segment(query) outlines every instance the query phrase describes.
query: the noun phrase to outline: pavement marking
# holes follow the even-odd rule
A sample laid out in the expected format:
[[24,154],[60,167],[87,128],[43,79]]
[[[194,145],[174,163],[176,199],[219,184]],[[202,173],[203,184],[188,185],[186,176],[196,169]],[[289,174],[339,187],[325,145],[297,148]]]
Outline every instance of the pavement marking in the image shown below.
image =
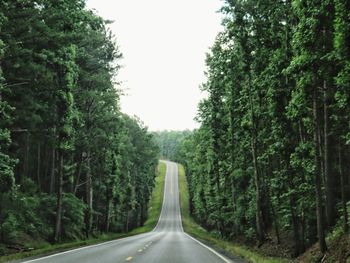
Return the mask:
[[166,180],[167,176],[168,166],[167,162],[161,160],[160,162],[164,163],[166,166],[165,177],[164,186],[163,184],[164,189],[163,194],[163,200],[161,210],[161,212],[156,225],[151,232],[154,232],[157,228],[161,220],[164,208],[164,202],[166,193],[165,188],[166,190]]
[[[146,250],[149,246],[151,246],[151,245],[153,243],[152,241],[148,242],[147,244],[144,245],[143,249],[140,249],[138,252],[142,252],[142,250]],[[141,250],[141,251],[140,250]]]
[[131,257],[126,258],[126,261],[130,261],[134,258],[130,256]]
[[162,205],[161,212],[156,225],[152,231],[150,232],[155,232],[158,227],[158,226],[161,221],[161,219],[162,217],[165,204],[166,191],[165,191],[167,183],[166,182],[167,175],[169,167],[168,169],[168,163],[164,161],[160,161],[164,163],[165,163],[166,167],[165,181],[164,183],[163,200]]
[[199,244],[205,248],[207,248],[209,250],[221,259],[226,263],[231,263],[233,262],[229,260],[211,248],[204,244],[198,240],[194,238],[188,234],[184,232],[184,234]]
[[173,195],[173,178],[172,173],[173,175],[173,170],[171,170],[170,175],[170,194]]
[[[182,217],[180,203],[178,209],[179,213],[178,211],[179,221],[181,223],[179,223],[181,231],[182,232],[184,232],[182,221]],[[177,179],[177,186],[178,192],[177,190],[178,199],[178,201],[180,197],[179,190],[179,178],[178,165],[177,163],[175,167],[175,171],[176,173],[178,178]]]
[[138,252],[142,252],[143,250],[144,249],[139,249]]
[[78,251],[90,248],[97,247],[113,243],[118,243],[126,239],[136,239],[141,237],[142,236],[146,236],[150,233],[145,233],[143,234],[132,236],[122,238],[109,241],[100,243],[99,244],[87,246],[69,250],[62,252],[56,253],[51,255],[38,258],[25,261],[22,263],[29,263],[43,260],[61,255],[67,254]]

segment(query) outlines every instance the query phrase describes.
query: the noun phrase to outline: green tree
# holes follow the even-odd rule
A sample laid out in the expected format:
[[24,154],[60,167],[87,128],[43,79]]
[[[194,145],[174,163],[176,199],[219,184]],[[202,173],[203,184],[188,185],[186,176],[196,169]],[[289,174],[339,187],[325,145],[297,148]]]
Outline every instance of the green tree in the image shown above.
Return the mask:
[[[8,213],[6,210],[8,195],[13,193],[15,189],[14,167],[15,163],[13,159],[9,155],[8,151],[8,147],[11,143],[10,134],[8,127],[11,117],[10,113],[13,109],[9,105],[3,98],[3,93],[6,88],[6,83],[4,84],[1,67],[0,68],[0,224],[0,238],[1,242],[7,241],[6,235],[11,235],[11,233],[7,233],[16,230],[12,227],[15,223],[12,214]],[[6,9],[6,4],[4,1],[0,1],[0,30],[3,23],[6,19],[2,10]],[[0,37],[0,59],[1,61],[4,51],[4,44]]]
[[[6,86],[7,84],[4,85],[4,81],[1,68],[0,69],[0,166],[1,194],[6,193],[12,190],[14,186],[14,172],[13,174],[14,162],[12,158],[8,155],[7,148],[11,142],[10,136],[10,132],[8,128],[9,123],[11,120],[10,111],[14,109],[9,106],[9,104],[3,98],[3,92],[7,89]],[[0,59],[2,58],[4,51],[4,43],[0,38]],[[0,29],[2,25],[6,18],[2,12],[0,12]],[[0,5],[2,11],[6,8],[5,2],[1,0]]]
[[346,190],[346,178],[344,172],[344,157],[346,154],[344,150],[348,141],[349,135],[348,117],[349,107],[348,100],[349,102],[349,85],[350,81],[349,77],[350,67],[350,50],[349,46],[350,42],[350,35],[349,31],[350,25],[350,20],[347,14],[347,10],[349,9],[350,5],[349,1],[334,1],[335,7],[335,13],[334,26],[335,30],[334,37],[334,55],[338,73],[335,78],[336,91],[335,94],[335,110],[332,116],[337,128],[335,132],[338,138],[338,169],[340,177],[341,199],[343,225],[345,232],[349,230],[348,222],[348,218]]
[[[262,244],[269,241],[272,230],[277,243],[283,242],[281,232],[289,231],[293,233],[294,245],[291,254],[297,256],[318,239],[322,253],[326,252],[325,235],[341,217],[346,230],[348,226],[346,188],[349,182],[345,175],[349,168],[346,161],[349,156],[347,147],[349,130],[348,121],[348,33],[347,1],[281,1],[226,1],[222,10],[225,15],[223,32],[219,34],[208,56],[207,63],[207,82],[202,86],[209,96],[198,107],[198,120],[202,126],[183,141],[178,148],[177,158],[186,165],[189,188],[191,213],[197,221],[210,230],[216,231],[228,238],[239,237]],[[340,210],[342,217],[338,215],[337,204]]]
[[177,149],[179,145],[184,139],[187,136],[192,132],[188,130],[185,131],[167,131],[153,132],[156,141],[160,148],[161,152],[161,157],[166,159],[173,160],[176,158]]
[[[29,1],[18,0],[14,1],[1,1],[1,20],[2,28],[0,32],[1,46],[1,72],[0,101],[1,110],[0,129],[0,158],[2,188],[0,219],[2,242],[19,242],[14,234],[23,232],[34,237],[56,242],[61,240],[80,239],[103,232],[116,231],[124,231],[143,224],[147,216],[148,201],[153,188],[158,152],[154,139],[140,121],[129,118],[120,112],[119,103],[120,89],[115,79],[118,72],[121,54],[108,27],[108,22],[86,8],[84,0],[67,0],[59,1],[47,0]],[[15,165],[14,159],[18,159],[18,165]],[[19,186],[13,191],[15,185]]]
[[72,137],[73,129],[72,131],[73,117],[74,113],[73,112],[74,103],[73,94],[73,89],[75,88],[76,70],[75,57],[76,49],[74,45],[59,51],[56,58],[55,57],[54,65],[57,71],[56,81],[58,85],[56,89],[57,98],[56,110],[56,124],[57,139],[56,137],[58,156],[58,178],[57,182],[58,186],[57,197],[57,202],[56,219],[54,239],[56,242],[60,240],[61,228],[63,196],[63,189],[65,169],[65,160],[66,162],[73,145]]

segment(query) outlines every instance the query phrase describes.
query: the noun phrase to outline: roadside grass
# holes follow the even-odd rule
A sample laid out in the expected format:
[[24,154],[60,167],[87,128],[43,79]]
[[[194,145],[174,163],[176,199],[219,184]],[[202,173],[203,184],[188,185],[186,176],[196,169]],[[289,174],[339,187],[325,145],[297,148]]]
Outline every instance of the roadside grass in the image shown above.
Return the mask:
[[214,247],[222,249],[230,253],[241,257],[250,262],[255,263],[287,263],[291,261],[285,259],[268,257],[259,254],[246,246],[240,245],[215,237],[208,232],[203,228],[196,223],[190,215],[189,210],[189,196],[186,177],[184,167],[178,163],[179,179],[180,203],[182,220],[184,231],[194,237],[200,240],[210,244]]
[[162,202],[163,202],[164,184],[165,179],[166,167],[165,163],[159,161],[158,172],[155,182],[155,186],[150,201],[148,214],[148,218],[143,227],[136,228],[128,233],[117,233],[103,234],[97,238],[93,238],[91,239],[51,245],[43,242],[35,244],[32,244],[36,249],[29,251],[12,254],[0,257],[0,263],[13,261],[22,259],[30,257],[43,256],[61,252],[76,248],[93,245],[126,237],[135,235],[147,232],[152,231],[156,225],[161,212]]
[[162,162],[159,162],[158,171],[158,175],[156,178],[155,185],[150,201],[148,213],[148,218],[145,223],[144,226],[137,228],[131,231],[130,234],[134,234],[132,235],[148,232],[153,230],[157,223],[160,215],[163,201],[164,189],[165,178],[166,170],[166,164]]
[[38,247],[38,248],[30,251],[22,252],[8,255],[0,257],[0,263],[13,261],[18,260],[30,257],[43,256],[61,252],[76,248],[93,245],[104,242],[122,238],[128,236],[128,233],[119,233],[117,234],[104,234],[96,238],[85,240],[52,245],[47,243],[41,244],[34,244],[33,247]]

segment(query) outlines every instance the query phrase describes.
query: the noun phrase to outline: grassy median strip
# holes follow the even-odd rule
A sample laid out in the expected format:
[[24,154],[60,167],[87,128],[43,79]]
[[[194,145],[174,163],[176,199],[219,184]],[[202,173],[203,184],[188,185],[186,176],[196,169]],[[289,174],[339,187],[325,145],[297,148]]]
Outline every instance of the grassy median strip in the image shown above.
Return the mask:
[[0,263],[23,259],[28,257],[43,256],[65,251],[76,248],[87,246],[122,238],[147,232],[152,230],[156,225],[161,212],[161,210],[163,199],[165,177],[166,171],[166,166],[164,162],[160,162],[158,168],[158,174],[155,181],[155,186],[150,201],[148,218],[144,225],[144,226],[135,229],[128,233],[119,233],[103,234],[97,238],[79,241],[70,242],[66,243],[51,245],[47,243],[43,244],[37,244],[33,247],[37,248],[31,251],[18,253],[0,257]]
[[201,240],[209,243],[215,247],[222,249],[228,252],[241,257],[250,262],[257,263],[278,263],[291,262],[284,259],[267,257],[259,254],[252,250],[247,247],[240,245],[221,239],[214,237],[208,232],[196,223],[190,215],[189,210],[189,196],[187,182],[184,167],[179,164],[178,166],[179,176],[179,180],[180,202],[182,219],[184,231],[192,236]]

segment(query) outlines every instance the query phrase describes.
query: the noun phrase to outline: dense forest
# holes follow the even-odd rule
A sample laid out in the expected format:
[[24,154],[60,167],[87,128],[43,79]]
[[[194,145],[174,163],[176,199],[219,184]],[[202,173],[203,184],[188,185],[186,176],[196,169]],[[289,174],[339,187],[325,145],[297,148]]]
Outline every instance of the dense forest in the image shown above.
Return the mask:
[[122,56],[108,27],[108,22],[86,8],[84,0],[0,0],[0,136],[0,251],[7,244],[15,243],[26,236],[52,242],[86,238],[104,232],[123,232],[143,224],[147,216],[148,203],[153,187],[159,149],[152,136],[139,120],[122,114],[119,107],[119,92],[116,78]]
[[192,131],[188,130],[184,130],[186,131],[161,131],[153,132],[154,137],[156,142],[160,149],[161,158],[171,160],[175,160],[178,148],[184,139],[192,133]]
[[144,223],[147,217],[148,203],[153,188],[159,152],[163,158],[179,161],[186,167],[189,189],[191,215],[206,229],[223,238],[261,246],[272,241],[278,244],[288,243],[289,253],[295,258],[316,243],[324,255],[329,245],[327,237],[336,230],[349,238],[350,192],[350,0],[226,0],[222,10],[224,31],[219,33],[207,57],[207,81],[200,87],[208,96],[199,105],[197,118],[201,127],[194,131],[173,132],[169,131],[150,133],[140,120],[124,115],[120,109],[121,84],[117,81],[122,55],[108,26],[111,21],[106,21],[85,7],[85,0],[0,0],[0,254],[4,253],[7,247],[25,240],[44,240],[52,243],[89,238],[110,232],[126,232]]
[[192,214],[201,225],[221,236],[233,240],[245,239],[260,246],[272,239],[278,244],[284,239],[293,240],[292,255],[296,257],[317,241],[322,254],[327,251],[326,236],[336,226],[343,234],[349,231],[350,193],[350,39],[350,0],[288,0],[282,1],[226,0],[222,9],[224,30],[218,36],[207,57],[207,81],[201,87],[209,96],[200,103],[198,117],[201,127],[184,140],[178,150],[177,160],[185,164],[189,183]]

